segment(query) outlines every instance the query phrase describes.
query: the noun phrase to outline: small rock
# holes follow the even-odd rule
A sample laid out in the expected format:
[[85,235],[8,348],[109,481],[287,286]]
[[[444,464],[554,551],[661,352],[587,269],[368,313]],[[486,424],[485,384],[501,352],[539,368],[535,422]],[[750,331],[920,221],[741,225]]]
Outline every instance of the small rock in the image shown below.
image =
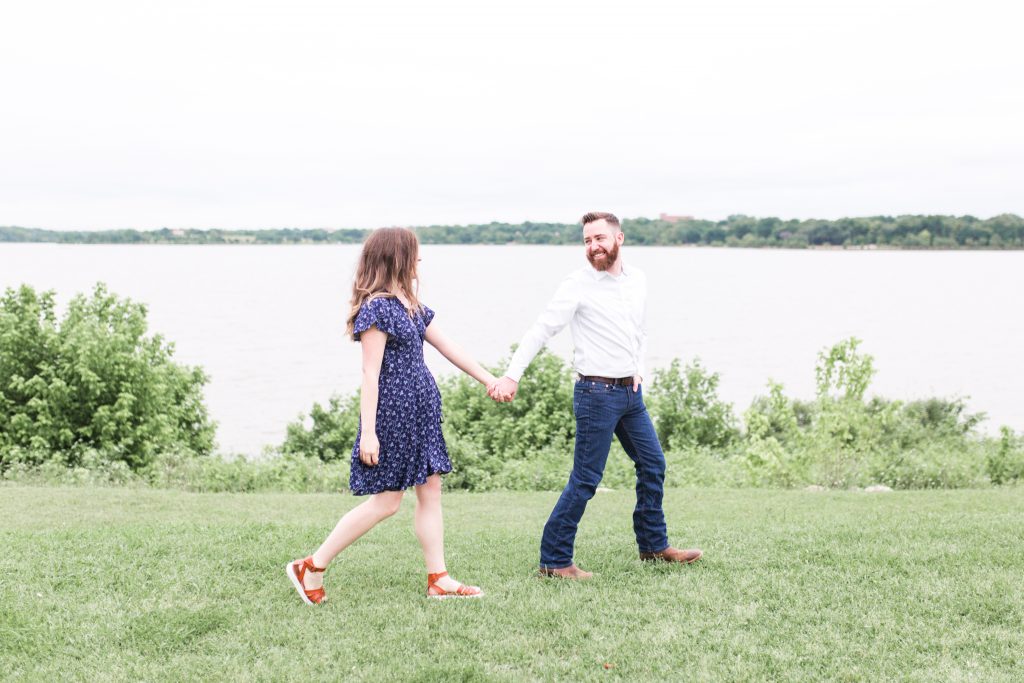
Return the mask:
[[864,491],[870,493],[885,493],[894,491],[889,487],[884,485],[876,484],[865,488]]
[[828,491],[826,487],[818,485],[809,485],[803,490],[811,492],[823,492]]

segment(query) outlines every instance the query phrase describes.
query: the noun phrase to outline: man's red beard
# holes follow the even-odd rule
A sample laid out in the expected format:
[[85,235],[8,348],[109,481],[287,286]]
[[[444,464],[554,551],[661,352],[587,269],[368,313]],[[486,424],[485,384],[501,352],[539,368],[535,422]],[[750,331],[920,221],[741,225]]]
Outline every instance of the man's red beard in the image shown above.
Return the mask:
[[599,271],[604,271],[614,265],[617,260],[619,252],[619,245],[614,242],[611,251],[599,250],[595,253],[604,253],[607,255],[605,259],[597,260],[594,259],[595,252],[588,250],[587,255],[588,260],[595,269]]

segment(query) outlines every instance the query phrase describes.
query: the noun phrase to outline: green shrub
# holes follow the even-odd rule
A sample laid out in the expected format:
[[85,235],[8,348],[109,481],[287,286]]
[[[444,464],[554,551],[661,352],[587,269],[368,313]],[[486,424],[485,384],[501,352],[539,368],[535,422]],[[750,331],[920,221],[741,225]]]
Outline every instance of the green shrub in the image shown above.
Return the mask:
[[[478,491],[497,490],[556,490],[564,487],[572,467],[575,425],[572,407],[574,379],[571,369],[557,356],[542,349],[520,381],[515,402],[495,403],[477,382],[463,374],[444,376],[439,381],[444,417],[443,432],[455,470],[444,478],[446,488]],[[280,449],[283,453],[309,455],[330,461],[343,452],[346,463],[354,441],[359,417],[358,399],[354,396],[347,399],[332,398],[326,409],[316,404],[311,412],[312,424],[303,418],[289,425],[285,442]],[[635,479],[633,464],[616,442],[602,483],[609,487],[633,486]]]
[[572,412],[574,379],[571,370],[560,358],[543,349],[536,357],[520,380],[515,401],[508,403],[495,403],[479,384],[463,374],[443,377],[439,383],[444,414],[443,429],[455,470],[446,480],[446,486],[471,490],[509,489],[528,490],[558,489],[564,485],[572,465],[572,452],[575,436],[575,422]]
[[[656,373],[646,391],[646,401],[668,461],[667,484],[673,486],[802,486],[814,484],[843,489],[881,483],[900,488],[953,487],[1015,482],[1024,477],[1024,446],[1008,429],[999,443],[975,433],[982,416],[968,413],[964,401],[935,398],[907,403],[865,396],[874,372],[873,359],[859,350],[859,340],[848,339],[820,352],[815,370],[818,394],[812,402],[787,398],[781,384],[770,382],[767,395],[756,398],[744,415],[745,431],[740,431],[730,405],[717,398],[718,377],[695,360],[683,367],[678,360]],[[543,351],[524,375],[515,402],[495,404],[476,382],[461,374],[440,379],[445,419],[443,428],[455,470],[444,479],[448,488],[475,490],[556,490],[564,486],[572,466],[575,422],[572,412],[573,372],[559,358]],[[326,408],[314,404],[310,428],[301,421],[290,426],[282,452],[293,455],[309,455],[328,461],[340,459],[345,468],[358,423],[358,397],[334,398]],[[616,440],[612,447],[601,485],[611,488],[631,488],[635,482],[635,467]]]
[[[36,454],[31,457],[21,457],[11,461],[0,477],[4,480],[18,483],[38,485],[91,486],[144,486],[147,482],[135,472],[130,469],[124,461],[108,458],[98,451],[87,449],[76,459],[78,464],[69,468],[62,458],[45,453]],[[14,452],[18,455],[16,446]]]
[[[290,425],[278,452],[262,460],[197,458],[212,451],[214,429],[202,401],[203,371],[173,363],[173,345],[147,332],[145,307],[112,294],[100,283],[89,296],[75,296],[58,322],[53,292],[36,293],[30,286],[7,290],[0,302],[0,478],[8,481],[95,485],[148,485],[200,491],[333,491],[345,489],[359,418],[359,394],[333,397]],[[695,360],[683,366],[677,358],[645,387],[646,400],[669,464],[667,484],[677,486],[799,486],[809,484],[844,487],[881,483],[900,488],[955,487],[1019,483],[1024,477],[1024,440],[1006,427],[998,440],[976,433],[984,415],[968,413],[964,399],[933,398],[905,403],[866,395],[875,370],[873,360],[853,337],[821,351],[815,368],[816,396],[812,402],[787,398],[780,384],[770,382],[766,396],[756,398],[745,413],[742,432],[730,405],[717,397],[719,377]],[[557,490],[563,486],[571,469],[575,432],[572,371],[561,359],[543,350],[522,378],[516,402],[495,404],[477,383],[463,375],[446,376],[439,382],[445,417],[443,428],[456,470],[445,479],[447,487],[472,490]],[[632,488],[636,477],[633,464],[616,441],[609,456],[602,485],[611,488]]]
[[716,394],[720,375],[707,371],[698,359],[686,365],[681,373],[679,360],[674,358],[669,367],[663,370],[655,370],[649,389],[645,389],[645,401],[653,420],[660,441],[666,448],[681,449],[705,446],[716,448],[726,447],[740,436],[731,405],[720,400]]
[[[756,398],[744,416],[747,431],[737,447],[737,457],[747,466],[749,482],[755,485],[790,486],[814,484],[841,488],[881,483],[900,488],[955,487],[988,483],[984,453],[995,453],[993,443],[975,432],[984,415],[968,413],[963,400],[934,398],[906,403],[876,397],[864,400],[874,372],[873,358],[860,352],[858,339],[847,339],[820,353],[815,371],[818,397],[811,403],[786,398],[780,384],[770,383],[768,395]],[[1000,470],[1000,456],[990,457],[990,470]]]
[[960,436],[971,433],[985,418],[984,413],[971,414],[967,413],[966,402],[961,398],[950,400],[938,398],[930,398],[908,403],[903,406],[903,414],[906,419],[917,424],[922,431],[932,434],[942,434],[952,436]]
[[447,440],[456,437],[469,441],[484,455],[502,460],[532,460],[535,453],[547,448],[560,449],[571,454],[575,433],[575,423],[572,410],[574,380],[572,371],[561,359],[543,349],[536,357],[520,380],[515,400],[509,403],[497,403],[490,399],[480,384],[463,374],[444,376],[439,383],[444,414],[444,432]]
[[748,438],[763,440],[771,438],[783,443],[794,441],[799,437],[802,428],[809,426],[813,418],[814,406],[808,407],[786,397],[783,393],[783,385],[770,380],[768,396],[756,396],[750,407],[744,415],[744,419]]
[[871,355],[857,353],[861,340],[852,336],[819,353],[815,371],[817,394],[820,399],[837,396],[843,399],[858,402],[862,401],[867,388],[875,372]]
[[348,490],[348,468],[313,457],[294,455],[284,455],[258,460],[248,460],[244,458],[194,458],[186,454],[163,454],[154,459],[142,476],[148,485],[163,488],[172,488],[198,492],[246,492],[269,491],[310,492],[334,492]]
[[907,449],[881,454],[870,466],[868,472],[871,482],[902,489],[947,488],[963,488],[983,486],[989,484],[984,465],[986,444],[979,440],[956,443],[940,441],[919,444]]
[[1024,439],[1016,436],[1008,427],[1004,426],[1000,429],[1000,438],[996,446],[990,449],[986,457],[985,470],[993,484],[1005,484],[1016,483],[1024,480]]
[[676,450],[666,452],[667,467],[665,487],[689,487],[733,488],[757,485],[751,475],[752,471],[748,468],[744,460],[731,453],[704,447]]
[[286,431],[286,438],[280,448],[281,452],[287,455],[311,456],[327,462],[340,461],[347,467],[357,433],[360,416],[360,393],[356,393],[347,397],[331,396],[326,408],[315,402],[310,413],[310,424],[307,429],[305,416],[300,415],[298,420],[288,425]]
[[177,365],[173,360],[173,346],[159,335],[147,336],[146,307],[110,293],[99,283],[90,296],[78,295],[71,300],[65,314],[58,324],[53,291],[39,294],[29,286],[6,290],[0,302],[0,470],[17,463],[31,467],[54,457],[66,468],[86,467],[88,453],[98,452],[103,462],[120,461],[134,471],[146,466],[159,451],[182,450],[204,455],[212,451],[214,430],[202,399],[202,388],[207,380],[201,369]]

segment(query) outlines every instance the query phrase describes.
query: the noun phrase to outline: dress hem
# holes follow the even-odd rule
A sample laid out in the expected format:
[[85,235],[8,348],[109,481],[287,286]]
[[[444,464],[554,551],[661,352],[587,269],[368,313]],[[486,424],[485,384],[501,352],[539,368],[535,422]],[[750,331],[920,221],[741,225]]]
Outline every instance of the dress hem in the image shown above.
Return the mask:
[[422,485],[426,483],[426,479],[435,474],[439,474],[444,475],[449,473],[453,470],[450,468],[445,470],[428,471],[427,475],[421,482],[418,477],[413,483],[403,487],[397,488],[392,488],[384,487],[377,489],[363,489],[359,490],[351,489],[348,491],[353,495],[357,496],[372,495],[388,491],[404,491],[412,487]]

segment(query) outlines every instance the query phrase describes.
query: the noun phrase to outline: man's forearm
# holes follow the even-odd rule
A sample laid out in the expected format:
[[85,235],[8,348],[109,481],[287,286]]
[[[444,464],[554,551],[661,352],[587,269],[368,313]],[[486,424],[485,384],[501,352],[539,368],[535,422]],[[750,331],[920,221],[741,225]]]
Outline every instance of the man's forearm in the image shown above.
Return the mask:
[[537,323],[524,335],[510,361],[504,375],[518,382],[528,366],[546,342],[548,337]]
[[575,312],[579,302],[579,294],[571,278],[567,278],[558,289],[544,311],[523,337],[507,368],[506,376],[518,382],[528,366],[550,337],[556,334],[568,324]]

